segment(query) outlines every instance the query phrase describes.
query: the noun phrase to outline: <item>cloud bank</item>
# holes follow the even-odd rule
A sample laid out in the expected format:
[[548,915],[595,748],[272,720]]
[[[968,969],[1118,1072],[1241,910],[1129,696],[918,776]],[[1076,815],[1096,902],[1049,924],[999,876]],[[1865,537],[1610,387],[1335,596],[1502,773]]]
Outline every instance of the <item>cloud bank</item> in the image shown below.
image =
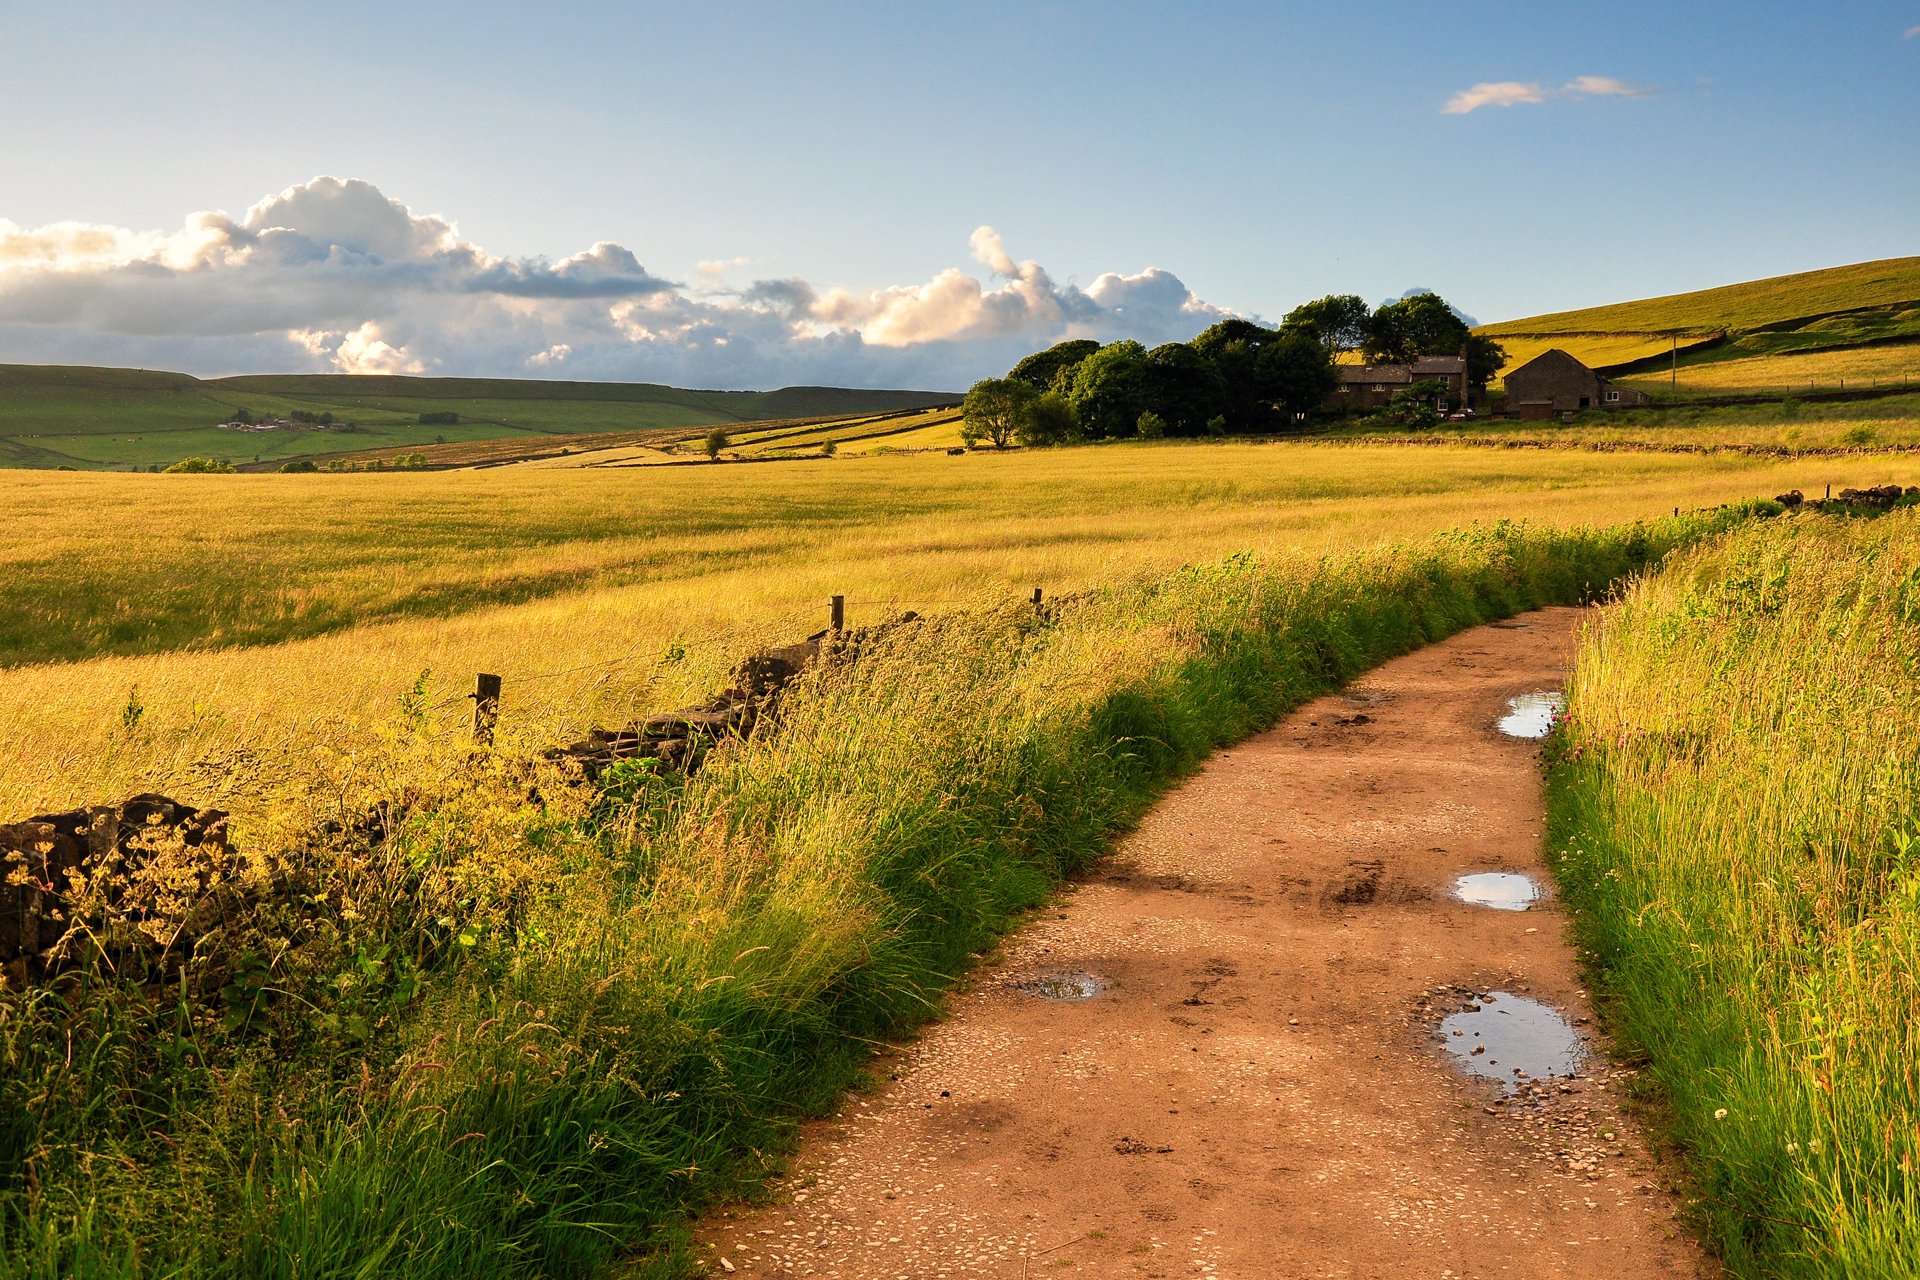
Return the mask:
[[1452,95],[1442,108],[1443,113],[1461,115],[1489,106],[1506,107],[1541,103],[1550,98],[1608,97],[1644,97],[1648,91],[1634,87],[1612,77],[1581,75],[1557,89],[1549,89],[1536,82],[1482,82]]
[[746,256],[699,263],[700,289],[651,274],[625,246],[605,241],[562,260],[499,258],[462,238],[450,220],[416,213],[363,180],[320,177],[259,202],[238,219],[222,212],[197,213],[171,233],[67,222],[26,229],[0,218],[0,361],[126,364],[199,373],[306,371],[640,380],[709,387],[765,387],[802,383],[959,389],[1044,345],[1070,337],[1182,341],[1224,315],[1163,269],[1102,275],[1086,288],[1056,282],[1037,262],[1016,260],[991,226],[972,233],[972,255],[988,278],[950,267],[924,282],[864,291],[776,278],[730,287],[723,277],[752,263]]

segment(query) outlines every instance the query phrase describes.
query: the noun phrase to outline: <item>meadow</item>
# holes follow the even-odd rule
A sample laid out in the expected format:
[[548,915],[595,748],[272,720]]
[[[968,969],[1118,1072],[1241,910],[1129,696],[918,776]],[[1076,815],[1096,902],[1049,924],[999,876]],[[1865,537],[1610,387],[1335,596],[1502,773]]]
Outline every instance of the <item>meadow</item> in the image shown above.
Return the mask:
[[[474,672],[504,676],[509,723],[545,744],[706,695],[753,646],[796,639],[824,626],[826,597],[843,594],[856,621],[1098,587],[1241,551],[1263,556],[1375,546],[1478,523],[1610,524],[1800,487],[1884,482],[1889,467],[1875,458],[1810,461],[1341,445],[1146,443],[1049,452],[826,459],[786,465],[282,476],[87,476],[25,472],[1,518],[0,814],[26,814],[153,787],[237,810],[242,824],[269,799],[331,786],[316,762],[352,758],[356,742],[413,698],[429,704],[446,753],[455,754]],[[88,519],[49,524],[40,513],[80,509]]]
[[[694,391],[650,384],[332,375],[253,375],[205,380],[175,373],[104,368],[0,365],[0,462],[10,466],[97,470],[166,465],[189,456],[212,456],[235,463],[274,462],[295,457],[512,438],[531,442],[548,435],[669,430],[806,417],[854,416],[936,404],[946,397],[928,393],[797,387],[768,392]],[[257,418],[326,413],[357,426],[354,431],[231,432],[216,427],[243,406]],[[421,424],[420,414],[457,413],[459,423]]]
[[1616,1041],[1643,1065],[1644,1098],[1689,1162],[1695,1215],[1737,1276],[1908,1277],[1920,1274],[1920,1129],[1920,742],[1913,681],[1920,668],[1920,520],[1911,509],[1874,521],[1804,517],[1757,524],[1685,553],[1604,610],[1581,641],[1551,780],[1550,847]]
[[1622,385],[1641,388],[1658,399],[1695,399],[1730,395],[1783,397],[1833,391],[1920,388],[1920,341],[1856,346],[1820,351],[1789,351],[1752,355],[1734,355],[1723,352],[1682,360],[1671,377],[1657,370],[1620,377]]
[[1875,261],[1782,276],[1692,292],[1592,307],[1481,326],[1477,331],[1499,338],[1507,334],[1713,333],[1750,330],[1824,314],[1920,302],[1920,256]]
[[1739,452],[1782,457],[1907,450],[1920,446],[1920,393],[1855,400],[1802,401],[1790,396],[1754,404],[1656,405],[1647,409],[1586,411],[1567,423],[1495,419],[1443,424],[1416,433],[1394,430],[1351,429],[1330,433],[1333,438],[1415,444],[1464,443],[1495,447],[1530,447],[1683,452]]
[[[542,1275],[688,1275],[682,1214],[757,1185],[778,1163],[794,1123],[857,1083],[869,1047],[907,1035],[971,961],[1205,753],[1381,660],[1472,624],[1542,603],[1576,601],[1745,515],[1725,509],[1600,530],[1488,522],[1461,532],[1419,538],[1419,495],[1357,505],[1371,525],[1358,548],[1205,555],[1177,536],[1161,550],[1172,570],[1121,577],[1125,558],[1081,561],[1107,584],[1041,611],[986,591],[815,669],[782,707],[779,732],[719,748],[690,781],[622,767],[589,788],[523,762],[542,726],[517,716],[496,753],[445,753],[417,703],[369,709],[351,744],[303,758],[328,789],[245,829],[246,864],[228,884],[249,907],[200,920],[192,954],[166,982],[143,983],[144,963],[82,964],[58,991],[0,992],[0,1258],[19,1277],[404,1275],[472,1279]],[[157,965],[190,915],[166,867],[93,884],[72,907],[83,935],[141,939]],[[234,649],[266,684],[324,665]],[[951,526],[965,564],[996,548],[992,531]],[[531,657],[559,660],[583,617],[537,638]],[[1447,513],[1497,493],[1454,477]],[[1156,533],[1197,495],[1166,485]],[[129,935],[126,903],[149,907]]]

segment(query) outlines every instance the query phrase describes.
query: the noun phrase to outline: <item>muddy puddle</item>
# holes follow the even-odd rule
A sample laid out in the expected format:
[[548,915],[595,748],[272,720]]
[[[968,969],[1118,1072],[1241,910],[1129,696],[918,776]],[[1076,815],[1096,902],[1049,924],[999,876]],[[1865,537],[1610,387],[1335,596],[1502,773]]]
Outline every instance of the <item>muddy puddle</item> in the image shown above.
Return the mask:
[[1085,972],[1068,972],[1051,974],[1017,981],[1010,984],[1014,989],[1039,998],[1054,1001],[1076,1001],[1090,999],[1107,990],[1111,984],[1109,980],[1099,975]]
[[1510,1095],[1525,1081],[1577,1074],[1587,1055],[1578,1033],[1556,1009],[1530,998],[1499,990],[1478,997],[1440,1022],[1438,1034],[1456,1067],[1469,1075],[1499,1081]]
[[1518,738],[1537,739],[1547,736],[1565,706],[1565,696],[1558,692],[1538,692],[1519,695],[1508,700],[1508,713],[1498,721],[1499,732]]
[[1462,875],[1453,882],[1452,895],[1460,901],[1497,910],[1527,911],[1542,896],[1539,887],[1532,877],[1520,873],[1504,872],[1485,872]]

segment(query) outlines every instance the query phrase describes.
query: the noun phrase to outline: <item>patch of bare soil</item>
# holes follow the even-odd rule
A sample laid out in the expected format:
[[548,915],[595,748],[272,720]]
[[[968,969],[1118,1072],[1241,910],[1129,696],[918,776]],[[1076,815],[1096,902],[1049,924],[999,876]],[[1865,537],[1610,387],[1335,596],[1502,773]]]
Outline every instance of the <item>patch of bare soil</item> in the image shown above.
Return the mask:
[[[1391,663],[1227,752],[1168,796],[1106,864],[1018,934],[918,1043],[878,1064],[886,1086],[811,1129],[776,1205],[713,1215],[699,1233],[710,1274],[923,1280],[940,1277],[1688,1277],[1714,1274],[1687,1236],[1621,1103],[1618,1074],[1593,1038],[1564,916],[1549,893],[1530,910],[1492,910],[1449,893],[1462,873],[1510,870],[1550,883],[1539,856],[1543,809],[1536,745],[1495,730],[1513,695],[1558,688],[1580,612],[1557,608],[1463,635]],[[1482,1026],[1521,996],[1555,1009],[1584,1041],[1577,1075],[1465,1074],[1485,1057],[1444,1048],[1441,1021],[1472,1011]]]

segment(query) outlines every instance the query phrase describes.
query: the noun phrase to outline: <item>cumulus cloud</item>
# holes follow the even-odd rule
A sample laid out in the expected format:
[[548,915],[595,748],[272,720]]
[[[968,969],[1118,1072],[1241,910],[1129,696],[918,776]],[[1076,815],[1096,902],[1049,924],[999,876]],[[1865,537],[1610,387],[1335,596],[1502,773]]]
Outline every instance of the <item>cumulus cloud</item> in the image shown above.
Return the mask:
[[1488,106],[1508,107],[1541,103],[1550,98],[1569,98],[1603,96],[1645,97],[1649,91],[1632,86],[1612,77],[1583,75],[1576,77],[1557,89],[1549,89],[1536,82],[1482,82],[1452,95],[1442,108],[1443,113],[1463,115]]
[[360,373],[510,374],[659,381],[704,386],[766,387],[798,382],[959,388],[1043,345],[1071,337],[1134,338],[1150,344],[1185,339],[1224,315],[1165,270],[1104,274],[1085,288],[1057,282],[1037,262],[1015,259],[996,230],[982,226],[969,239],[978,275],[953,266],[917,283],[870,289],[819,286],[798,278],[758,280],[737,289],[720,278],[752,263],[748,257],[714,259],[695,268],[707,282],[697,291],[648,271],[629,248],[606,241],[561,260],[500,258],[461,237],[453,221],[413,211],[362,180],[321,177],[263,200],[237,218],[222,212],[193,214],[173,233],[71,223],[25,228],[0,219],[0,359],[136,364],[202,373],[304,369]]

